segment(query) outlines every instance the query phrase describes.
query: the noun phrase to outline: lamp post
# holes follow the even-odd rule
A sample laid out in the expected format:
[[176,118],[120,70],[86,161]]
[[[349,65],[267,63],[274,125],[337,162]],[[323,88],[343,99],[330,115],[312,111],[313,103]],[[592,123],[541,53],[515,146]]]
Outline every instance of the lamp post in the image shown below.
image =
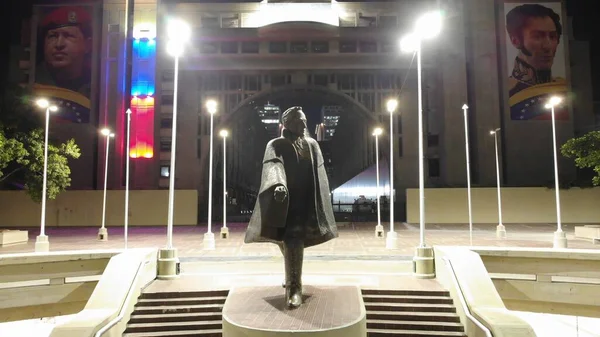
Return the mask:
[[557,153],[556,127],[555,124],[555,106],[561,103],[562,99],[559,97],[555,96],[550,98],[549,102],[544,106],[548,109],[551,109],[552,124],[553,142],[554,167],[555,183],[556,212],[557,214],[557,230],[554,234],[553,247],[556,248],[567,248],[567,241],[566,234],[562,231],[561,218],[560,203],[559,180],[558,172]]
[[384,238],[384,233],[383,226],[381,225],[380,202],[380,183],[379,160],[379,155],[378,138],[383,132],[382,128],[378,127],[374,129],[373,136],[375,137],[376,165],[376,184],[377,220],[377,224],[375,232],[375,236],[378,238]]
[[129,204],[129,187],[130,165],[130,134],[131,110],[128,108],[126,112],[127,122],[126,151],[126,170],[125,193],[125,203],[124,226],[124,241],[125,249],[129,248],[128,247],[128,226]]
[[50,112],[55,112],[59,109],[54,105],[50,105],[49,101],[45,99],[37,99],[36,104],[45,110],[45,130],[44,153],[43,179],[42,194],[41,218],[40,227],[40,234],[36,237],[35,248],[35,252],[49,252],[49,244],[48,237],[45,233],[46,196],[47,192],[47,173],[48,151],[48,145],[49,123]]
[[213,167],[213,137],[214,115],[217,110],[217,102],[214,100],[208,100],[206,104],[207,109],[210,115],[210,125],[209,158],[209,181],[208,204],[208,226],[207,231],[204,235],[203,246],[204,250],[215,250],[215,242],[214,235],[211,230],[212,224],[212,187],[213,183],[212,179]]
[[227,227],[226,220],[227,193],[226,182],[226,139],[228,135],[228,130],[221,130],[220,135],[223,139],[223,225],[221,229],[221,238],[227,239],[229,235],[229,231]]
[[472,210],[471,190],[470,163],[469,147],[468,136],[468,117],[467,115],[468,107],[465,103],[462,108],[464,116],[465,141],[466,161],[467,186],[468,204],[469,229],[470,237],[470,245],[473,245],[473,233]]
[[167,52],[174,57],[174,89],[173,110],[172,123],[171,150],[169,176],[168,212],[167,235],[167,244],[165,248],[159,250],[158,265],[158,273],[157,277],[160,279],[170,279],[177,278],[179,273],[178,268],[179,261],[176,250],[173,245],[174,196],[176,151],[177,119],[178,85],[179,59],[184,50],[184,46],[190,38],[190,28],[185,22],[178,20],[173,20],[168,23],[167,28],[168,41],[167,44]]
[[390,143],[390,199],[389,203],[390,207],[390,230],[388,233],[386,240],[386,249],[398,249],[397,234],[394,230],[394,171],[394,156],[395,156],[393,144],[394,144],[393,121],[394,113],[398,105],[398,101],[395,99],[390,99],[387,101],[386,108],[390,115],[390,134],[389,132]]
[[105,128],[100,131],[106,138],[106,148],[105,165],[104,186],[103,201],[102,220],[101,227],[98,232],[97,239],[101,241],[107,241],[108,237],[108,232],[105,226],[106,212],[107,183],[108,174],[109,154],[110,138],[113,138],[115,135],[107,128]]
[[442,18],[440,12],[431,12],[424,15],[417,20],[414,32],[404,37],[401,41],[401,49],[405,52],[409,52],[416,53],[417,59],[418,91],[418,146],[419,168],[419,206],[420,237],[420,243],[416,250],[414,259],[415,265],[415,276],[421,278],[435,278],[433,254],[433,248],[425,245],[425,238],[424,187],[424,161],[423,136],[422,81],[421,46],[423,40],[437,36],[441,30],[441,24]]
[[496,167],[497,189],[498,211],[498,215],[499,223],[497,227],[496,234],[497,238],[506,238],[507,233],[504,224],[503,226],[502,216],[501,193],[500,172],[499,161],[498,140],[498,136],[497,138],[498,133],[501,129],[497,128],[490,131],[490,135],[494,135],[495,147],[495,159]]

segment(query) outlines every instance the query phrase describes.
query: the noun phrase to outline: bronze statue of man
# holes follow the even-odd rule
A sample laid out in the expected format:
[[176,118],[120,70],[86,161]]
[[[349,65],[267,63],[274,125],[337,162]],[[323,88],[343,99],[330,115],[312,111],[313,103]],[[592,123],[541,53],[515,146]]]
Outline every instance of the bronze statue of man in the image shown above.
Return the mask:
[[282,115],[283,132],[281,137],[273,139],[267,144],[263,161],[261,184],[254,211],[245,236],[245,243],[260,242],[272,242],[280,246],[285,262],[285,297],[288,308],[296,308],[302,304],[302,286],[301,279],[304,248],[323,243],[338,236],[331,202],[329,185],[320,148],[317,142],[308,135],[305,115],[301,107],[293,107],[286,110]]

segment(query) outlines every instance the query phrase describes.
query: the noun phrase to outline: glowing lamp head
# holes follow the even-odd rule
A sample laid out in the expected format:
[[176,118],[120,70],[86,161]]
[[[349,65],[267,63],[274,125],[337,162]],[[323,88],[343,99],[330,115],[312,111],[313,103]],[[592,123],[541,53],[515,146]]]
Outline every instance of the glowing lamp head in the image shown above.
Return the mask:
[[400,40],[400,48],[402,52],[407,53],[413,53],[417,51],[420,47],[420,42],[421,44],[419,37],[415,34],[409,34],[405,36]]
[[494,135],[496,132],[493,130],[492,129],[489,133],[490,135]]
[[169,40],[167,43],[167,50],[168,54],[174,57],[179,57],[183,54],[184,48],[183,43],[173,40]]
[[221,130],[219,134],[220,134],[220,136],[224,138],[228,137],[228,130]]
[[420,39],[425,39],[432,38],[436,36],[441,32],[442,24],[442,16],[441,12],[437,11],[433,11],[423,15],[417,20],[415,28],[415,32]]
[[49,105],[50,104],[48,100],[43,98],[36,100],[36,104],[41,108],[47,108]]
[[550,109],[554,107],[562,102],[562,98],[558,96],[553,96],[549,99],[548,103],[545,106],[545,108]]
[[176,41],[181,43],[181,44],[186,42],[190,39],[191,33],[191,29],[187,23],[179,19],[172,19],[167,26],[167,31],[168,39],[172,41]]
[[378,136],[382,134],[383,130],[382,128],[378,127],[376,129],[375,127],[373,134],[374,136]]
[[389,113],[393,113],[396,109],[398,105],[398,101],[395,99],[389,99],[386,104],[387,110]]
[[212,114],[216,113],[217,109],[217,103],[215,100],[211,99],[212,100],[208,100],[206,104],[206,107],[209,113]]
[[111,132],[110,133],[110,129],[106,128],[104,128],[101,130],[101,134],[105,136],[110,136]]
[[48,107],[49,111],[53,112],[57,112],[58,111],[58,107],[54,105]]

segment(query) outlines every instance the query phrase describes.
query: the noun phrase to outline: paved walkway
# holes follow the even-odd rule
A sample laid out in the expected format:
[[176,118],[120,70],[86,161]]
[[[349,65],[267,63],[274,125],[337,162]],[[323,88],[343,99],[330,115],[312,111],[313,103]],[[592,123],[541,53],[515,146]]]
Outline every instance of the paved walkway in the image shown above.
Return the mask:
[[[395,224],[398,235],[398,250],[389,250],[385,248],[385,239],[375,237],[374,231],[375,223],[357,223],[339,227],[340,234],[339,238],[307,249],[305,255],[307,260],[316,259],[334,260],[349,257],[366,260],[380,259],[405,260],[414,255],[414,248],[419,245],[419,231],[418,226],[403,223]],[[203,235],[206,231],[206,226],[175,227],[173,241],[183,262],[198,260],[208,261],[213,260],[258,260],[282,256],[277,246],[269,243],[259,244],[243,244],[246,224],[230,224],[230,238],[225,240],[218,237],[220,226],[215,226],[212,230],[216,238],[216,249],[212,251],[203,250]],[[553,233],[556,229],[555,225],[544,224],[534,225],[509,225],[507,227],[508,238],[503,240],[495,239],[495,225],[474,225],[472,246],[520,247],[552,247]],[[116,249],[124,247],[123,228],[109,227],[109,241],[101,242],[96,240],[97,228],[48,228],[46,233],[49,237],[51,251],[93,249]],[[435,225],[427,224],[426,241],[428,245],[470,246],[469,225]],[[151,247],[160,248],[166,246],[166,226],[162,227],[132,227],[129,231],[129,248]],[[29,229],[29,243],[5,247],[0,247],[0,254],[26,252],[34,252],[35,237],[39,234],[39,229]],[[589,240],[575,239],[573,225],[564,225],[564,229],[567,234],[569,248],[600,249],[600,245],[595,245]]]

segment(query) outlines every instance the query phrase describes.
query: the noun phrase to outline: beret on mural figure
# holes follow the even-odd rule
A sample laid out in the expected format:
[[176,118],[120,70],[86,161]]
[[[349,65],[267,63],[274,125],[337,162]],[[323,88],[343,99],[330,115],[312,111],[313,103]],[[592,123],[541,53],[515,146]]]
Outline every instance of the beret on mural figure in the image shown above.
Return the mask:
[[73,6],[64,6],[56,9],[50,12],[45,16],[40,25],[42,29],[49,30],[69,26],[78,26],[87,37],[91,30],[91,16],[86,8]]

